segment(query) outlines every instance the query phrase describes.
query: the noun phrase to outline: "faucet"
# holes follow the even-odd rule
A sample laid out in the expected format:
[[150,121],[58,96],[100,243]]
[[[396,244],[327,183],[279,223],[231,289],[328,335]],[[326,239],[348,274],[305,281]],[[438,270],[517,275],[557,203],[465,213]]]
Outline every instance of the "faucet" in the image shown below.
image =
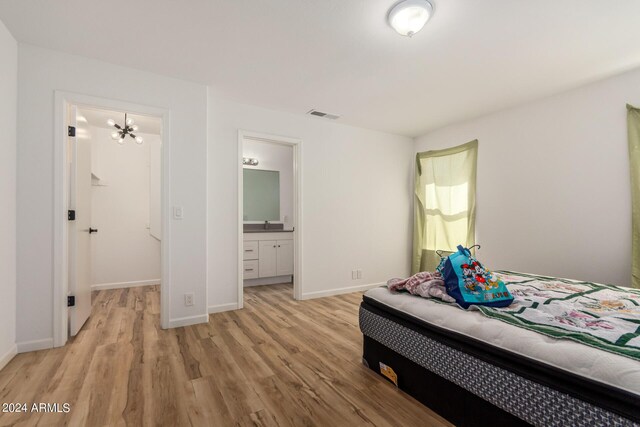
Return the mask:
[[264,229],[266,230],[269,229],[269,225],[270,225],[269,221],[265,221],[264,225]]

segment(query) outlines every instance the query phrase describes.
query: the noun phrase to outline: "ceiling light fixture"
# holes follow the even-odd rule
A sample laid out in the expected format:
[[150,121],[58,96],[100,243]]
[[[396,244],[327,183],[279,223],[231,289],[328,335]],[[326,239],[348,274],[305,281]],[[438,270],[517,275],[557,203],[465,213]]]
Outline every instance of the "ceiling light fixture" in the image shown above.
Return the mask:
[[127,113],[125,113],[125,118],[123,127],[119,125],[112,119],[107,120],[108,125],[116,128],[117,130],[111,133],[112,140],[117,140],[118,144],[123,144],[127,135],[134,139],[137,144],[143,144],[143,138],[132,133],[138,130],[138,126],[134,124],[133,119],[127,117]]
[[411,37],[422,29],[433,14],[433,5],[427,0],[404,0],[394,6],[390,11],[388,17],[388,21],[392,28],[401,35]]

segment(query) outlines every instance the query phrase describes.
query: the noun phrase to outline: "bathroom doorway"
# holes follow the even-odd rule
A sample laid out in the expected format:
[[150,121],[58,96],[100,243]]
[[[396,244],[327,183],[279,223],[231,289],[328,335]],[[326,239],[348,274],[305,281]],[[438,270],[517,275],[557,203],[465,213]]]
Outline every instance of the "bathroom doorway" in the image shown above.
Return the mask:
[[238,308],[242,308],[245,292],[252,297],[265,290],[289,295],[294,299],[302,299],[301,280],[301,233],[302,229],[300,215],[301,141],[296,139],[240,131],[239,136],[238,178],[239,182],[239,208],[238,239],[239,253]]

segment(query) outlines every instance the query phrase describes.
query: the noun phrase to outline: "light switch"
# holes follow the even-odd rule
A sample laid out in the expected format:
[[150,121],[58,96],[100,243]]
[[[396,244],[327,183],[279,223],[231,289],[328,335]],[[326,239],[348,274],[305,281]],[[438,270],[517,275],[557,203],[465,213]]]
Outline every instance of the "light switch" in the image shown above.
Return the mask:
[[173,211],[173,218],[176,220],[182,220],[183,218],[183,207],[181,206],[174,206]]

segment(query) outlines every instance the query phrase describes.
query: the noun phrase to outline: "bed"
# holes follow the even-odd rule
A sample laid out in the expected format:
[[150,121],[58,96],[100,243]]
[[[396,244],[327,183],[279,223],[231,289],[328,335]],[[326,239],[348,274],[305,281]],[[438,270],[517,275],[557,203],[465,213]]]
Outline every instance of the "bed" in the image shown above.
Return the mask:
[[[552,334],[516,326],[508,319],[489,316],[478,310],[464,311],[452,305],[403,293],[392,293],[385,286],[367,291],[360,306],[359,321],[364,338],[363,363],[436,412],[456,425],[464,425],[611,426],[640,426],[640,357],[624,348],[604,350],[572,333],[563,339],[553,338]],[[506,272],[497,272],[518,300],[521,289],[543,289],[550,282],[569,288],[568,295],[553,299],[572,301],[571,295],[583,282]],[[638,291],[623,302],[634,308],[640,298]],[[638,340],[639,324],[635,333],[625,333],[627,342],[631,338]],[[611,290],[604,285],[590,284],[601,292]],[[595,293],[591,290],[583,293],[590,299]],[[581,304],[588,300],[581,296]]]

